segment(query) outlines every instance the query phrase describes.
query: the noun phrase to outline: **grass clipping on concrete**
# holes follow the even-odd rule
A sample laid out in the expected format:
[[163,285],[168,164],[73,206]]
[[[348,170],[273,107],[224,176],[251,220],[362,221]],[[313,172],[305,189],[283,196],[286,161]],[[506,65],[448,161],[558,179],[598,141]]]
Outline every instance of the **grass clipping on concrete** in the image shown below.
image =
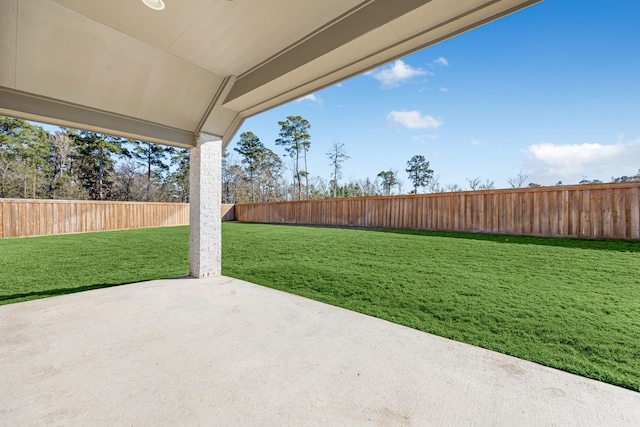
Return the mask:
[[[640,392],[640,242],[595,241],[413,232],[398,232],[225,223],[223,227],[223,274],[346,308],[445,337],[475,345],[635,390]],[[0,240],[0,304],[138,281],[187,275],[188,271],[188,227],[167,228],[22,239]]]

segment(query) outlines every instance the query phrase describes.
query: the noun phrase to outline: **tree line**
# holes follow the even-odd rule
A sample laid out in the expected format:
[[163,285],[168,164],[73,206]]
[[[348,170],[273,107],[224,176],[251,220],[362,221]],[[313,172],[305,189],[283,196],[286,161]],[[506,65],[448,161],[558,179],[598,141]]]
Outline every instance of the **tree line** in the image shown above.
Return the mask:
[[[234,150],[241,158],[238,163],[227,151],[223,157],[222,183],[224,203],[260,202],[273,201],[373,196],[382,195],[390,195],[396,187],[402,193],[402,182],[398,177],[398,172],[392,169],[378,173],[375,179],[350,180],[341,183],[343,163],[349,158],[344,143],[333,141],[327,154],[331,173],[327,180],[317,176],[312,178],[308,169],[307,155],[311,146],[310,123],[300,116],[290,116],[278,123],[280,127],[279,136],[275,141],[275,146],[283,146],[285,154],[291,158],[291,164],[289,168],[277,154],[265,146],[253,132],[245,132],[241,134]],[[417,155],[408,161],[406,171],[413,186],[412,193],[417,193],[419,189],[432,188],[433,172],[424,156]],[[291,180],[289,185],[286,175],[291,172]]]
[[154,201],[187,202],[189,195],[189,151],[145,142],[126,139],[91,132],[60,128],[58,132],[50,133],[42,128],[23,120],[0,116],[0,198],[28,198],[139,201]]
[[[189,202],[189,150],[66,128],[51,133],[27,121],[0,116],[0,198],[29,198],[183,202]],[[311,147],[310,123],[300,116],[290,116],[279,122],[280,130],[274,145],[283,148],[285,159],[269,148],[252,132],[245,132],[240,135],[232,152],[224,151],[222,163],[222,203],[237,203],[355,197],[387,196],[393,194],[413,194],[463,191],[457,184],[442,185],[424,155],[417,154],[407,161],[405,171],[411,186],[406,189],[398,171],[392,168],[381,171],[373,178],[343,180],[343,164],[349,157],[344,143],[334,140],[326,154],[331,173],[329,177],[312,176],[308,169],[308,154]],[[466,178],[469,190],[487,190],[495,188],[494,181],[479,178]],[[528,175],[521,172],[507,181],[512,188],[541,186],[535,183],[527,183]],[[637,175],[612,178],[612,182],[640,181],[640,170]],[[600,183],[584,178],[581,184]]]
[[[284,147],[284,152],[292,158],[292,165],[288,169],[283,160],[274,152],[265,146],[253,132],[242,132],[234,150],[241,158],[238,163],[228,152],[224,153],[222,181],[224,203],[266,202],[271,201],[333,198],[383,196],[394,194],[405,194],[404,183],[400,177],[399,171],[392,168],[379,172],[374,179],[352,179],[341,183],[343,162],[349,159],[344,143],[333,141],[327,155],[331,172],[330,177],[326,178],[311,176],[307,167],[307,155],[311,145],[309,130],[311,126],[309,122],[300,116],[289,116],[286,120],[277,122],[280,126],[279,138],[275,139],[275,145]],[[411,184],[411,189],[407,194],[453,192],[464,191],[458,184],[441,184],[439,178],[430,167],[429,161],[422,155],[418,154],[407,161],[405,171]],[[474,191],[496,189],[494,181],[476,177],[466,178],[468,189]],[[541,187],[536,182],[528,182],[529,175],[519,172],[516,176],[508,179],[510,188]],[[640,182],[640,169],[636,175],[611,178],[611,182]],[[598,180],[588,180],[585,176],[580,184],[602,183]],[[292,172],[291,184],[287,184],[286,172]],[[556,185],[564,185],[559,180]]]

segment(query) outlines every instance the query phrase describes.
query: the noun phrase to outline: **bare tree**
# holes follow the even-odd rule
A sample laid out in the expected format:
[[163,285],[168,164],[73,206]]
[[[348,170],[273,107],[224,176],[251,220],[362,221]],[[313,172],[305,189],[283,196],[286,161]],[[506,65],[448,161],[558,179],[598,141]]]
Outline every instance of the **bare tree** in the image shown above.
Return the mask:
[[312,176],[311,179],[310,189],[310,193],[309,200],[318,200],[326,198],[329,193],[329,186],[326,180],[319,176]]
[[259,202],[282,200],[283,196],[282,192],[285,186],[283,183],[283,177],[284,165],[281,158],[269,148],[266,148],[259,162],[257,180],[259,196]]
[[363,196],[374,196],[380,194],[380,190],[378,186],[378,184],[376,180],[372,181],[369,177],[365,179],[360,181],[358,185],[361,187]]
[[142,166],[136,159],[130,158],[126,158],[118,165],[116,173],[117,178],[114,190],[114,198],[125,201],[140,200],[144,200],[147,195],[147,183],[144,175],[143,174]]
[[476,191],[478,190],[481,183],[481,179],[478,177],[472,179],[466,178],[464,178],[468,181],[469,187],[472,191]]
[[337,196],[337,189],[339,185],[339,180],[342,176],[342,163],[349,158],[344,147],[344,144],[337,141],[333,141],[330,151],[326,153],[330,160],[330,165],[332,169],[332,180],[330,181],[332,189],[333,198],[335,199]]
[[468,181],[470,189],[473,191],[484,190],[490,190],[495,188],[495,186],[494,181],[487,179],[484,183],[482,182],[480,177],[478,177],[473,179],[465,178]]
[[74,184],[73,180],[71,160],[73,153],[73,147],[71,138],[64,132],[57,132],[49,137],[51,153],[49,157],[49,175],[47,196],[54,199],[61,198],[69,198],[78,195],[79,191],[74,191]]
[[450,192],[458,192],[462,191],[462,188],[456,183],[449,183],[451,184],[446,184],[444,187],[445,191]]
[[480,190],[490,190],[495,189],[495,182],[488,179],[485,182],[480,184],[478,188]]
[[513,188],[522,188],[529,176],[530,175],[523,173],[521,170],[516,176],[508,179],[508,182],[512,189]]
[[440,193],[445,191],[443,187],[440,184],[439,180],[439,176],[434,176],[429,182],[427,186],[428,189],[430,193]]

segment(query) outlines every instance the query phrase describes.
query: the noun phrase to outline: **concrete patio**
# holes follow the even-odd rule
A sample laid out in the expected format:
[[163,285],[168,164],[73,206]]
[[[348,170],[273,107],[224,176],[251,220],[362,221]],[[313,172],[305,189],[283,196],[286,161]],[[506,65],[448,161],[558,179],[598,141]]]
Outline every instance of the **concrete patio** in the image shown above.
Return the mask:
[[416,425],[569,425],[628,426],[640,424],[640,394],[482,349],[466,345],[331,306],[226,277],[203,279],[174,279],[133,284],[0,307],[0,425],[15,426],[42,425],[230,425],[292,425]]

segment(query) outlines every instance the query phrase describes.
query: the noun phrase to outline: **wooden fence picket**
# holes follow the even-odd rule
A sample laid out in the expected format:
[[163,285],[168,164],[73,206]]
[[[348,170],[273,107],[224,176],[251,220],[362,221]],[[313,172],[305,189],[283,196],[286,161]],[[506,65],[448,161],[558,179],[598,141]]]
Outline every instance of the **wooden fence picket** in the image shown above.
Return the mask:
[[331,225],[382,228],[391,228],[557,237],[593,238],[600,239],[640,239],[640,183],[613,183],[611,184],[585,185],[478,191],[345,199],[240,204],[235,206],[235,217],[237,221],[265,223]]

